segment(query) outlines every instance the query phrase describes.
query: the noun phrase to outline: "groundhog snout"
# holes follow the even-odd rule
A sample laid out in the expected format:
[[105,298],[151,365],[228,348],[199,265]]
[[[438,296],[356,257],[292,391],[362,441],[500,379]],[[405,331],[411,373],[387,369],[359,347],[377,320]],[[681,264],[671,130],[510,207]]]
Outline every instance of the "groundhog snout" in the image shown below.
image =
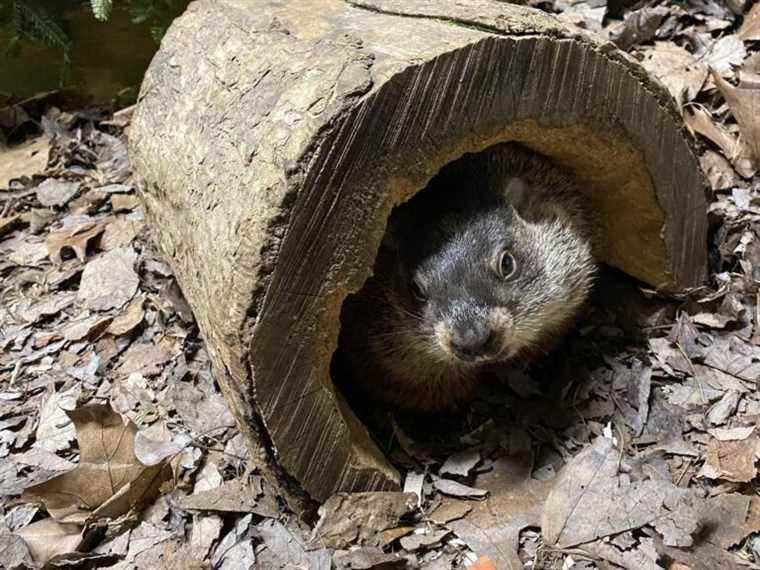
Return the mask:
[[451,332],[449,344],[451,352],[459,359],[467,362],[484,359],[495,355],[499,349],[497,336],[491,327],[486,323],[480,323],[474,322],[463,326],[455,327]]

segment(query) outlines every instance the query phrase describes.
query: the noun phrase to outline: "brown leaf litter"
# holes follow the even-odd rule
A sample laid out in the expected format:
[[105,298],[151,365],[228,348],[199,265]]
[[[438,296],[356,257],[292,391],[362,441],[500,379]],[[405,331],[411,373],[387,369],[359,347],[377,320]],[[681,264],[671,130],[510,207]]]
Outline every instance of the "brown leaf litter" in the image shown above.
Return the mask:
[[[711,184],[711,276],[704,288],[671,300],[629,282],[605,301],[604,290],[625,280],[601,276],[598,296],[559,355],[509,377],[509,387],[490,384],[464,419],[429,425],[424,438],[413,429],[393,430],[389,455],[405,475],[405,493],[339,495],[326,502],[315,530],[289,515],[256,470],[223,402],[191,313],[170,270],[152,250],[121,132],[129,113],[99,122],[90,114],[48,109],[40,120],[46,135],[0,155],[0,275],[4,297],[0,328],[0,567],[28,566],[46,558],[61,566],[161,567],[348,568],[533,568],[550,570],[591,568],[682,569],[754,567],[760,563],[760,504],[756,498],[760,367],[760,229],[760,192],[757,176],[758,7],[739,2],[640,2],[631,10],[594,0],[563,2],[528,0],[572,23],[600,32],[623,47],[667,88],[702,147],[701,163]],[[158,497],[148,475],[171,461],[173,490]]]

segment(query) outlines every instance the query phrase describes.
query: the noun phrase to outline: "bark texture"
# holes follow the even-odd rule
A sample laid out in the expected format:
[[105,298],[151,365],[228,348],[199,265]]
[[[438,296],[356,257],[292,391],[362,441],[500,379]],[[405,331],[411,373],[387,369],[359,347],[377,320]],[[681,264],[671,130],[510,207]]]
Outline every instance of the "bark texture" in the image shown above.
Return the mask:
[[371,268],[390,210],[423,186],[443,165],[467,152],[476,152],[500,141],[517,140],[572,169],[584,184],[604,226],[607,262],[656,287],[682,288],[700,283],[706,265],[706,216],[702,176],[690,142],[667,93],[634,62],[613,48],[538,11],[490,0],[443,3],[432,0],[198,0],[172,26],[146,75],[131,132],[131,151],[156,239],[171,263],[208,344],[215,369],[229,403],[265,471],[298,501],[298,488],[321,501],[337,490],[392,489],[400,480],[331,384],[329,363],[337,342],[341,301],[361,287]]

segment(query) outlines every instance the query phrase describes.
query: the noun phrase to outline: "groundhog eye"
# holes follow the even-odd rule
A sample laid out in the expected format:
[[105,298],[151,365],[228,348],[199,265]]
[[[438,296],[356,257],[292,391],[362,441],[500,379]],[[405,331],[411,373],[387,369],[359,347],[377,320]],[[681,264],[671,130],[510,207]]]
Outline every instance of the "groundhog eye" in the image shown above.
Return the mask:
[[507,251],[503,251],[500,255],[497,266],[498,274],[502,279],[507,280],[515,275],[517,267],[514,257]]
[[410,283],[410,291],[414,299],[421,302],[426,300],[427,296],[425,291],[423,287],[417,279],[413,279]]

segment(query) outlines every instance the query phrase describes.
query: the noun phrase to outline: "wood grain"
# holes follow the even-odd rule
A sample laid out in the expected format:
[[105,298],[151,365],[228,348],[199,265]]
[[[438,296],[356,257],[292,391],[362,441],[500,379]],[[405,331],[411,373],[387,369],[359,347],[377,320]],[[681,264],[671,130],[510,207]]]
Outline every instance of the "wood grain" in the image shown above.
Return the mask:
[[348,294],[359,289],[369,273],[391,208],[417,191],[447,162],[501,141],[518,140],[576,171],[606,229],[606,260],[653,286],[678,289],[700,283],[706,266],[706,220],[703,178],[690,141],[668,94],[635,63],[606,43],[568,28],[542,12],[490,0],[444,3],[427,0],[263,0],[254,4],[240,0],[198,0],[171,27],[146,76],[131,130],[131,153],[156,239],[174,270],[208,344],[216,376],[261,469],[296,509],[305,508],[309,497],[321,501],[337,490],[397,489],[399,478],[332,385],[328,366],[337,341],[341,303]]

